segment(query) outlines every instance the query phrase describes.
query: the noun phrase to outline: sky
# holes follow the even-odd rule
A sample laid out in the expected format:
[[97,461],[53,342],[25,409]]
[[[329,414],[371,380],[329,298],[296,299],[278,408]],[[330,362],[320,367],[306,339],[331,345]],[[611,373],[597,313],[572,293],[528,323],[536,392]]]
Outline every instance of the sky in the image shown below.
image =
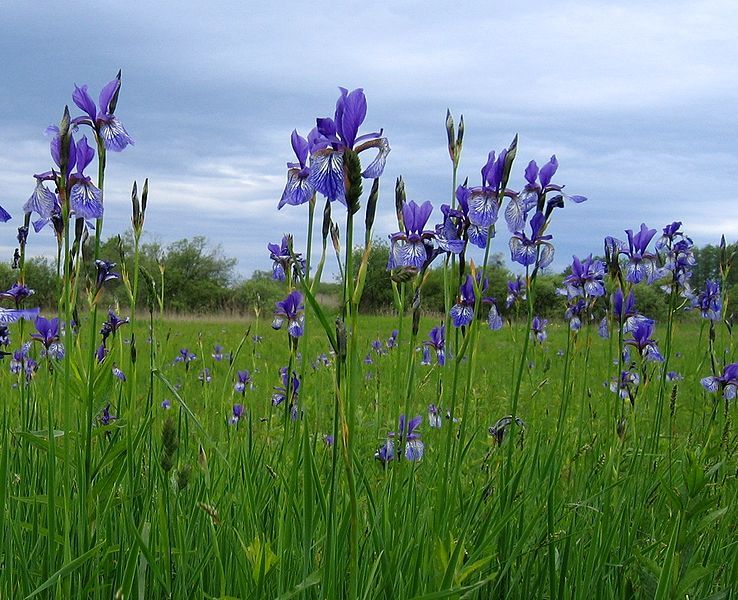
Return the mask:
[[[394,213],[394,180],[402,174],[409,200],[430,201],[436,207],[430,223],[441,222],[440,205],[450,201],[453,186],[444,125],[446,110],[465,119],[465,140],[459,173],[476,186],[489,151],[504,148],[517,133],[520,139],[510,187],[520,189],[528,160],[543,164],[555,153],[560,165],[553,182],[566,185],[565,192],[587,196],[589,201],[557,211],[550,228],[556,249],[553,269],[562,270],[574,255],[601,254],[604,236],[625,237],[624,229],[638,229],[641,222],[658,229],[678,219],[697,245],[738,239],[738,3],[731,0],[702,1],[542,2],[509,3],[457,1],[343,2],[117,2],[0,0],[0,142],[0,203],[14,218],[0,227],[0,259],[11,260],[23,205],[35,187],[32,176],[51,167],[45,128],[59,121],[65,104],[77,115],[70,98],[75,85],[88,84],[93,97],[121,68],[124,79],[116,113],[136,143],[121,153],[107,155],[104,238],[130,227],[130,192],[133,181],[151,180],[146,238],[164,244],[201,234],[237,262],[239,276],[270,267],[266,245],[292,232],[297,250],[305,247],[307,206],[276,208],[286,181],[286,162],[294,160],[289,139],[293,128],[306,135],[318,117],[333,116],[339,86],[364,89],[369,107],[362,131],[383,130],[392,148],[383,177],[375,234],[383,238],[397,229]],[[55,255],[52,232],[44,230],[29,239],[29,255]],[[509,257],[507,228],[501,223],[491,249]]]

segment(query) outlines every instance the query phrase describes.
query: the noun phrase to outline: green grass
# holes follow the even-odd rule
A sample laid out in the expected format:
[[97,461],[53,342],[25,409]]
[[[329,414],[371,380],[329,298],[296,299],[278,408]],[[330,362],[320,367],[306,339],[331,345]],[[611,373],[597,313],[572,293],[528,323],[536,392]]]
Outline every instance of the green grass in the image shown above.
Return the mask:
[[[650,441],[659,388],[658,372],[643,387],[634,407],[625,405],[626,431],[619,436],[615,427],[621,407],[605,384],[615,373],[613,344],[583,332],[569,346],[569,375],[565,378],[567,333],[563,325],[550,327],[550,340],[531,349],[516,413],[526,422],[498,446],[487,429],[509,412],[523,330],[481,331],[469,391],[457,398],[457,425],[445,419],[441,430],[429,427],[425,411],[431,402],[450,408],[454,366],[416,366],[408,414],[425,416],[420,429],[426,452],[421,462],[394,461],[383,467],[373,456],[405,409],[409,346],[405,342],[361,368],[361,383],[356,386],[352,463],[358,521],[358,596],[362,598],[728,598],[738,577],[735,409],[703,391],[698,380],[710,372],[698,323],[677,324],[671,365],[685,380],[667,384],[661,434],[655,448]],[[272,407],[273,387],[280,385],[279,368],[289,363],[287,336],[264,323],[210,320],[169,320],[157,324],[152,335],[140,320],[135,332],[136,374],[133,378],[129,325],[114,339],[112,355],[97,370],[92,399],[94,415],[91,472],[85,474],[86,348],[71,348],[70,406],[63,406],[63,369],[48,370],[45,359],[27,387],[2,364],[0,386],[3,395],[0,440],[0,598],[50,597],[129,598],[340,598],[348,594],[351,510],[344,463],[323,440],[333,429],[335,390],[333,368],[309,364],[329,348],[314,319],[300,348],[304,361],[294,367],[303,377],[299,397],[300,420],[292,421],[286,406]],[[362,357],[375,337],[385,340],[398,322],[393,317],[360,317],[358,347]],[[162,469],[162,432],[168,417],[177,443],[171,471]],[[251,369],[255,386],[243,398],[233,391],[236,370]],[[188,368],[171,362],[183,346],[199,356]],[[244,402],[247,412],[237,427],[227,424],[234,402]],[[234,355],[232,364],[210,358],[215,343]],[[103,427],[98,418],[108,402],[118,419]],[[110,374],[113,361],[125,371],[129,381],[122,383]],[[419,341],[437,321],[425,318],[420,325]],[[204,366],[213,372],[210,384],[197,380]],[[469,362],[459,364],[461,392]],[[730,343],[728,337],[716,341],[718,351]]]

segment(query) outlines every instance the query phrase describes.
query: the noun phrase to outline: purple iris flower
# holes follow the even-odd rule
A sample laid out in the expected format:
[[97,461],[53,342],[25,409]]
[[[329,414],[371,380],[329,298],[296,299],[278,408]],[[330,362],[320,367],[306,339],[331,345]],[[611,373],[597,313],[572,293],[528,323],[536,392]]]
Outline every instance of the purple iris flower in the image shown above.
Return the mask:
[[515,232],[523,229],[529,211],[537,206],[540,211],[544,203],[546,194],[550,192],[558,192],[565,199],[578,203],[586,201],[586,197],[578,195],[568,195],[563,192],[564,185],[551,184],[551,180],[558,169],[558,160],[554,154],[548,162],[539,169],[535,160],[530,161],[524,172],[526,184],[520,193],[512,197],[505,210],[505,216],[510,232]]
[[102,344],[97,348],[96,353],[96,358],[98,363],[102,363],[109,352],[107,348],[106,348],[104,344]]
[[462,186],[457,187],[456,194],[459,210],[455,212],[449,208],[449,216],[456,216],[456,222],[459,229],[459,233],[461,237],[465,234],[467,240],[474,245],[482,249],[486,248],[490,227],[483,226],[473,222],[470,217],[470,210],[469,203],[473,192],[466,186]]
[[387,439],[374,454],[374,458],[380,462],[384,466],[395,458],[395,452],[394,443],[391,439]]
[[428,407],[428,418],[429,426],[433,428],[441,428],[442,424],[441,411],[438,406],[434,404],[430,404]]
[[468,220],[462,210],[453,209],[447,204],[441,204],[441,211],[444,217],[442,223],[435,226],[435,239],[438,246],[442,251],[455,254],[459,254],[466,248],[466,242],[464,236],[468,226]]
[[379,178],[383,172],[387,156],[390,151],[389,143],[382,135],[382,131],[359,136],[358,131],[366,116],[367,108],[366,98],[361,87],[350,92],[344,88],[340,88],[341,94],[336,104],[334,118],[317,118],[315,128],[307,135],[311,159],[310,164],[309,183],[319,192],[331,201],[337,200],[346,206],[345,192],[344,151],[350,149],[358,153],[371,148],[376,148],[379,152],[375,159],[362,173],[363,178]]
[[606,239],[606,246],[610,245],[610,254],[622,254],[627,258],[626,273],[626,280],[632,283],[637,283],[644,281],[651,283],[660,276],[656,263],[656,256],[648,250],[648,246],[656,233],[656,229],[650,229],[642,223],[638,232],[634,233],[629,229],[625,231],[628,237],[627,244],[612,238]]
[[213,354],[212,352],[211,356],[214,360],[218,362],[222,361],[223,357],[223,346],[216,344],[213,349]]
[[229,420],[229,425],[237,425],[242,417],[245,411],[243,404],[237,403],[232,406],[232,416]]
[[197,359],[197,356],[186,348],[181,348],[178,356],[174,359],[173,363],[182,363],[185,365],[185,369],[188,370],[191,362]]
[[90,177],[85,175],[83,171],[90,163],[94,156],[94,149],[88,145],[86,137],[83,136],[77,146],[76,162],[77,170],[76,174],[70,177],[70,207],[77,217],[91,220],[101,218],[103,214],[102,193],[92,182]]
[[393,329],[390,336],[387,340],[386,343],[387,348],[390,349],[396,347],[397,339],[399,334],[399,330],[395,329]]
[[110,415],[110,403],[107,403],[101,414],[99,418],[101,425],[105,426],[109,425],[118,418],[114,415]]
[[582,321],[582,317],[586,311],[588,304],[583,298],[575,298],[568,301],[565,313],[565,317],[569,322],[570,329],[573,331],[578,331],[581,329]]
[[74,125],[85,124],[93,128],[107,150],[119,152],[129,145],[133,145],[134,141],[114,114],[117,103],[121,82],[119,73],[117,77],[104,86],[99,95],[99,111],[87,90],[87,85],[76,86],[72,96],[74,102],[86,115],[72,119]]
[[722,375],[718,376],[709,376],[701,379],[702,386],[708,391],[713,392],[722,391],[723,397],[727,400],[735,399],[738,394],[738,363],[733,363],[724,367]]
[[98,291],[102,288],[103,284],[109,281],[118,280],[120,279],[120,274],[112,270],[118,265],[114,262],[99,259],[94,261],[97,271],[96,284]]
[[391,244],[388,269],[393,269],[401,267],[412,267],[420,270],[426,263],[429,257],[427,246],[428,242],[435,237],[435,232],[424,229],[433,209],[431,203],[427,201],[420,205],[412,201],[403,205],[404,232],[397,232],[390,235]]
[[123,371],[119,368],[117,366],[113,365],[112,370],[112,374],[118,379],[123,382],[125,382],[126,381],[126,377]]
[[9,362],[9,369],[11,373],[17,375],[22,371],[30,350],[30,343],[25,343],[18,349],[14,351],[11,359]]
[[12,218],[12,217],[1,205],[0,207],[0,222],[6,222]]
[[161,408],[165,410],[169,410],[171,407],[171,401],[168,399],[164,399],[161,403]]
[[423,342],[425,350],[432,348],[436,354],[436,359],[439,366],[444,366],[446,361],[445,350],[445,325],[442,324],[433,328],[429,333],[429,339]]
[[721,319],[722,307],[722,301],[720,283],[714,280],[707,280],[705,283],[705,290],[698,295],[696,302],[697,307],[700,309],[702,317],[711,321],[718,321]]
[[586,298],[589,297],[600,297],[605,294],[604,281],[605,268],[604,264],[601,260],[593,259],[591,254],[581,262],[575,255],[573,258],[571,272],[563,281],[566,290],[567,296],[571,299],[581,296]]
[[468,216],[471,223],[482,228],[488,228],[496,223],[504,192],[501,188],[505,161],[508,149],[503,149],[496,158],[494,150],[489,153],[487,163],[481,168],[482,186],[469,188],[469,193],[466,198],[468,203]]
[[417,416],[407,421],[405,415],[400,415],[398,422],[398,432],[392,431],[388,433],[388,438],[395,439],[401,444],[405,444],[405,457],[408,461],[415,462],[422,460],[424,452],[424,445],[420,438],[420,434],[417,430],[422,422],[422,416]]
[[546,327],[548,323],[548,319],[543,319],[537,316],[532,319],[531,326],[531,336],[540,343],[546,342],[547,336]]
[[619,323],[622,327],[624,333],[628,333],[636,328],[638,324],[645,321],[649,321],[649,319],[637,312],[635,305],[635,297],[632,289],[626,298],[623,295],[622,291],[619,287],[611,296],[611,304],[613,312]]
[[622,400],[629,399],[633,405],[638,387],[640,384],[640,375],[635,371],[624,370],[616,380],[610,382],[610,392],[617,393]]
[[299,272],[303,272],[305,267],[305,262],[299,253],[291,252],[292,239],[292,235],[284,235],[279,245],[268,243],[268,249],[270,253],[270,258],[273,262],[272,271],[274,280],[284,281],[287,273],[291,267],[296,273],[295,277],[299,276]]
[[108,319],[102,324],[100,332],[103,338],[104,343],[110,334],[115,335],[118,330],[121,326],[129,323],[129,317],[122,318],[118,317],[114,311],[111,308],[108,313]]
[[286,204],[297,206],[309,201],[315,193],[315,188],[310,179],[310,169],[308,165],[309,145],[308,141],[297,133],[297,130],[293,130],[291,137],[291,144],[298,161],[297,163],[287,162],[288,172],[288,180],[277,208],[280,209]]
[[5,298],[13,300],[17,308],[19,308],[21,303],[27,298],[34,294],[34,290],[30,289],[26,285],[19,283],[14,283],[9,290],[0,293],[0,298]]
[[234,390],[242,395],[245,395],[245,392],[248,386],[252,384],[252,380],[250,371],[246,370],[238,370],[237,373],[238,382],[234,385]]
[[38,333],[32,333],[30,336],[33,340],[40,341],[44,346],[48,350],[52,344],[59,341],[60,335],[60,323],[58,318],[47,319],[43,317],[39,316],[35,319],[35,326]]
[[657,251],[661,257],[663,264],[660,274],[665,275],[671,273],[674,284],[681,290],[684,297],[692,298],[689,280],[692,275],[692,269],[696,263],[693,250],[693,241],[681,231],[681,222],[674,222],[664,227],[662,235],[655,245]]
[[280,377],[282,382],[282,386],[273,387],[275,391],[272,396],[272,403],[274,406],[278,406],[287,400],[287,388],[289,387],[291,405],[296,405],[299,393],[300,381],[296,373],[293,371],[291,378],[288,377],[287,367],[282,367],[280,370]]
[[544,235],[546,224],[546,219],[543,213],[539,211],[532,217],[530,222],[531,234],[529,238],[523,231],[517,231],[510,239],[509,245],[511,252],[511,259],[516,262],[524,266],[536,265],[540,268],[544,268],[552,263],[554,255],[554,247],[549,241],[553,237],[550,235]]
[[670,382],[674,382],[683,381],[684,377],[679,373],[675,371],[669,371],[666,375],[666,380]]
[[510,308],[512,305],[526,300],[526,282],[518,275],[515,280],[508,281],[507,285],[508,293],[506,299],[506,308]]
[[[10,339],[9,330],[7,326],[8,325],[0,324],[0,346],[6,347],[10,345]],[[4,353],[0,353],[0,358],[6,354]]]
[[288,331],[290,336],[297,338],[303,335],[304,316],[302,312],[304,309],[302,294],[296,290],[289,294],[285,299],[276,303],[275,312],[275,318],[272,326],[276,329],[280,329],[285,318],[288,322]]
[[632,339],[625,340],[625,344],[633,347],[638,350],[643,360],[652,361],[663,362],[664,359],[659,350],[656,341],[650,338],[653,333],[655,322],[650,319],[639,320],[631,332]]
[[460,327],[469,325],[472,321],[474,317],[474,309],[476,298],[472,276],[467,274],[465,281],[460,285],[459,294],[456,304],[450,310],[450,314],[454,327]]
[[209,368],[205,367],[198,375],[198,379],[201,383],[206,384],[211,383],[212,379],[212,374]]

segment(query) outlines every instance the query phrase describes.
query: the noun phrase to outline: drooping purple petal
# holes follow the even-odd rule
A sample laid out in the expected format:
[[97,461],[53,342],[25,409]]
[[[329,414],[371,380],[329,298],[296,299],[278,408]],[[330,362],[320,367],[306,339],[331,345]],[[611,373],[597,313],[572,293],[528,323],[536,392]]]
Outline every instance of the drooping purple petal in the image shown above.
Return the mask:
[[309,180],[316,190],[322,194],[331,201],[337,200],[346,206],[343,164],[343,153],[327,149],[322,151],[312,154],[311,159]]
[[119,152],[129,145],[134,145],[134,141],[117,118],[112,115],[106,115],[98,119],[99,134],[103,142],[106,149],[116,152]]
[[383,173],[388,155],[391,150],[387,138],[379,138],[377,146],[378,150],[378,154],[362,173],[363,178],[373,179],[380,177]]
[[312,197],[315,192],[315,189],[309,178],[309,171],[306,175],[305,170],[296,168],[288,170],[288,180],[277,208],[280,209],[286,204],[297,206],[308,202]]
[[497,219],[499,206],[496,194],[490,191],[484,189],[477,191],[473,191],[469,199],[469,220],[474,224],[483,227],[489,227],[495,223]]
[[89,180],[84,180],[75,184],[70,191],[70,206],[77,216],[86,219],[97,219],[102,217],[104,211],[102,201],[102,195],[99,189],[92,184]]
[[23,212],[27,214],[35,211],[39,216],[46,219],[50,218],[57,203],[56,195],[47,188],[40,179],[38,179],[33,193],[23,206]]

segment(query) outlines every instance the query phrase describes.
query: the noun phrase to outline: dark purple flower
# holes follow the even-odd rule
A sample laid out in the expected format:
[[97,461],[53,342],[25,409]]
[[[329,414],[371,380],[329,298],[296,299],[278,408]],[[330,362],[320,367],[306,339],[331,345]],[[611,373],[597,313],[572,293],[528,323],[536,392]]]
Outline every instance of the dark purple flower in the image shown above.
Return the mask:
[[506,208],[505,217],[510,231],[515,232],[523,229],[529,211],[535,208],[542,211],[546,195],[551,192],[557,192],[562,198],[578,203],[586,201],[586,197],[578,195],[568,195],[563,192],[564,185],[551,184],[551,180],[559,167],[557,159],[554,154],[548,162],[539,169],[536,161],[530,161],[524,172],[526,184],[520,193],[512,197]]
[[99,418],[101,425],[105,426],[109,425],[118,418],[114,415],[110,415],[110,403],[107,403],[101,414]]
[[563,281],[568,297],[571,299],[581,296],[586,298],[591,297],[599,297],[605,295],[604,282],[605,267],[603,262],[592,258],[591,254],[581,262],[575,255],[573,258],[571,272]]
[[179,355],[175,357],[173,363],[183,363],[187,371],[191,362],[197,359],[197,356],[186,348],[180,348]]
[[[10,345],[10,339],[9,330],[7,326],[8,325],[0,324],[0,346],[6,347]],[[0,353],[0,357],[5,356],[5,353]]]
[[627,258],[626,273],[626,280],[632,283],[637,283],[644,281],[651,283],[660,276],[656,264],[656,256],[648,250],[648,246],[656,233],[656,229],[648,229],[646,225],[642,223],[639,231],[634,234],[632,230],[626,230],[628,241],[627,245],[615,239],[606,240],[606,246],[609,242],[610,249],[609,253],[615,255],[623,255]]
[[540,343],[546,342],[547,336],[546,327],[548,323],[548,319],[543,319],[537,316],[532,318],[531,327],[531,336]]
[[387,439],[374,454],[374,458],[380,462],[384,467],[391,461],[395,458],[395,454],[394,443],[391,439]]
[[344,88],[339,88],[341,93],[336,105],[334,118],[317,118],[315,128],[308,134],[308,140],[310,155],[310,164],[309,183],[319,192],[331,201],[337,200],[345,205],[345,197],[344,152],[350,148],[358,153],[371,148],[378,149],[378,155],[374,160],[362,173],[363,177],[371,179],[381,177],[390,148],[387,139],[382,136],[382,131],[358,136],[358,130],[366,116],[367,104],[362,88],[356,89],[350,92]]
[[[405,448],[405,457],[408,461],[415,462],[422,460],[424,452],[424,445],[420,438],[420,434],[417,430],[422,422],[422,416],[417,416],[407,421],[405,415],[400,415],[398,422],[398,432],[392,431],[388,433],[388,442],[392,442],[392,439],[396,439],[399,444],[404,444]],[[394,446],[392,446],[392,453],[394,456]]]
[[86,115],[72,119],[74,124],[85,124],[93,128],[106,149],[116,152],[122,151],[126,146],[135,144],[133,140],[114,114],[117,103],[121,83],[120,74],[106,85],[99,94],[99,111],[87,90],[87,85],[76,86],[72,96],[74,102]]
[[171,407],[171,401],[168,399],[164,399],[161,403],[161,408],[165,410],[169,410]]
[[287,367],[282,367],[280,370],[280,377],[283,385],[274,387],[275,391],[272,396],[272,403],[274,406],[278,406],[287,400],[288,388],[289,386],[289,399],[291,405],[296,405],[299,393],[300,381],[296,373],[293,370],[291,378],[288,376]]
[[722,307],[722,301],[720,283],[714,280],[707,280],[705,283],[705,289],[697,296],[696,305],[700,309],[702,317],[711,321],[718,321],[721,319]]
[[568,301],[565,313],[565,319],[569,321],[570,329],[573,331],[578,331],[581,329],[582,321],[582,317],[586,311],[588,306],[586,301],[581,298],[574,298]]
[[404,230],[390,235],[391,242],[388,269],[393,269],[401,267],[412,267],[420,270],[426,263],[429,257],[426,244],[436,236],[433,231],[424,229],[433,209],[431,203],[427,201],[420,205],[412,201],[403,205],[403,211]]
[[738,392],[738,363],[733,363],[724,367],[723,372],[721,376],[709,376],[701,379],[701,385],[708,391],[713,392],[722,391],[723,397],[727,400],[735,399]]
[[275,312],[275,318],[272,326],[276,329],[280,329],[285,318],[288,322],[288,334],[294,338],[302,337],[303,331],[304,316],[302,313],[304,306],[302,303],[302,294],[295,290],[289,294],[285,299],[276,303]]
[[333,446],[334,442],[334,436],[330,434],[327,434],[323,436],[324,443],[329,447]]
[[126,377],[122,370],[115,365],[113,365],[112,370],[112,374],[118,379],[123,382],[127,381],[126,380]]
[[229,425],[237,425],[240,420],[243,416],[245,410],[243,404],[235,403],[232,408],[232,416],[229,420]]
[[308,165],[309,145],[308,141],[297,133],[297,130],[293,130],[291,137],[291,144],[298,161],[297,163],[288,162],[288,180],[277,208],[280,209],[286,204],[293,205],[300,205],[310,200],[313,196],[315,192],[315,187],[310,181],[310,169]]
[[105,282],[120,279],[120,274],[114,271],[116,263],[99,259],[94,262],[97,270],[96,284],[99,292]]
[[211,356],[214,360],[218,362],[222,361],[223,357],[223,346],[219,345],[216,344],[214,347],[213,352]]
[[34,294],[34,290],[30,289],[26,285],[19,283],[14,283],[9,290],[0,293],[0,298],[5,298],[13,300],[17,308],[19,308],[21,303],[27,298]]
[[236,372],[238,381],[234,386],[234,390],[238,393],[245,395],[245,393],[247,386],[252,384],[252,380],[251,376],[250,371],[246,370],[240,370]]
[[622,291],[619,287],[611,296],[611,304],[613,313],[622,327],[624,333],[632,331],[641,322],[650,320],[637,312],[635,305],[635,297],[632,289],[626,298],[623,295]]
[[469,193],[466,199],[468,204],[468,216],[471,223],[479,227],[487,229],[495,224],[505,190],[500,187],[506,183],[502,181],[505,162],[508,150],[504,148],[496,158],[494,150],[489,153],[487,163],[481,168],[482,186],[469,188]]
[[9,363],[9,368],[11,373],[17,375],[23,370],[24,365],[28,359],[28,355],[30,350],[30,343],[25,343],[18,349],[13,352],[12,358]]
[[35,326],[38,333],[31,333],[30,337],[34,340],[41,342],[47,350],[49,349],[52,344],[59,341],[60,335],[60,324],[58,318],[47,319],[43,317],[39,316],[35,319]]
[[390,337],[387,339],[386,344],[387,348],[390,349],[394,348],[396,345],[399,332],[396,328],[391,333]]
[[268,249],[270,252],[270,258],[273,262],[272,268],[274,280],[284,281],[289,270],[291,268],[298,274],[304,270],[305,262],[299,253],[291,252],[292,240],[292,235],[284,235],[280,244],[276,244],[268,243]]
[[429,339],[424,342],[424,346],[426,349],[433,348],[435,352],[437,362],[439,366],[444,366],[446,358],[445,353],[445,325],[435,326],[429,333]]
[[663,362],[664,358],[660,353],[656,342],[650,337],[653,334],[655,322],[650,319],[644,319],[638,321],[635,326],[631,331],[632,338],[625,341],[625,344],[633,347],[637,349],[643,360]]
[[610,382],[610,392],[617,393],[622,400],[629,399],[633,404],[634,402],[638,387],[640,384],[640,375],[635,371],[624,370],[616,380]]
[[546,224],[546,219],[543,213],[539,211],[535,213],[530,222],[531,234],[529,238],[523,231],[517,231],[510,239],[509,245],[511,252],[511,259],[516,262],[524,266],[536,265],[540,268],[544,268],[552,263],[554,255],[554,247],[550,242],[552,235],[544,235]]
[[473,278],[468,273],[465,280],[460,287],[457,301],[450,311],[450,315],[455,327],[465,326],[471,323],[474,317],[474,308],[476,300]]
[[506,299],[506,308],[510,308],[512,305],[526,300],[526,282],[518,275],[515,280],[508,281],[507,285],[508,293]]
[[212,374],[209,368],[205,367],[198,375],[198,379],[201,383],[206,384],[211,383],[212,379]]
[[119,328],[123,325],[129,323],[129,317],[119,318],[111,308],[108,313],[108,319],[102,324],[100,333],[101,333],[104,344],[110,334],[115,335]]

